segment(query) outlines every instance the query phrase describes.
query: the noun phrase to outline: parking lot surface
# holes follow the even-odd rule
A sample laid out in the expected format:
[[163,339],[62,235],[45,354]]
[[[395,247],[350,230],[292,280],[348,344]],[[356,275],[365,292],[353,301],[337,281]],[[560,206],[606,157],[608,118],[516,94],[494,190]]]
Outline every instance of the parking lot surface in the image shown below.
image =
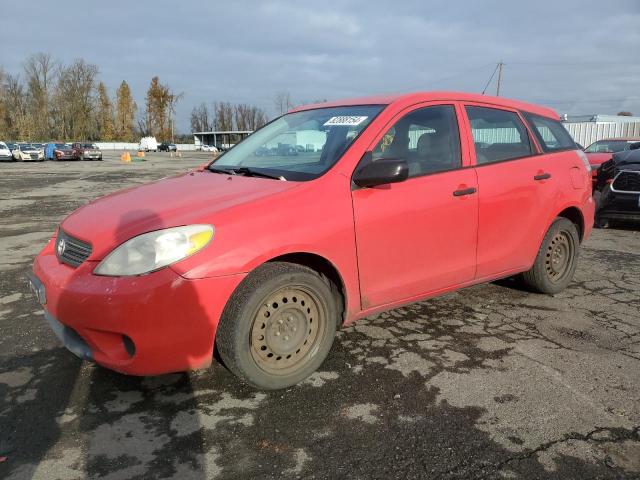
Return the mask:
[[483,285],[367,318],[339,332],[328,359],[310,379],[285,391],[261,392],[247,388],[218,363],[204,371],[145,378],[127,377],[81,361],[63,348],[44,321],[42,311],[28,290],[24,273],[64,216],[87,201],[109,192],[181,172],[205,162],[211,154],[191,153],[175,159],[165,153],[147,154],[147,162],[120,163],[117,153],[105,152],[104,162],[0,163],[0,479],[142,478],[333,478],[640,478],[640,229],[630,227],[595,231],[582,250],[574,284],[559,296],[529,294],[507,280]]

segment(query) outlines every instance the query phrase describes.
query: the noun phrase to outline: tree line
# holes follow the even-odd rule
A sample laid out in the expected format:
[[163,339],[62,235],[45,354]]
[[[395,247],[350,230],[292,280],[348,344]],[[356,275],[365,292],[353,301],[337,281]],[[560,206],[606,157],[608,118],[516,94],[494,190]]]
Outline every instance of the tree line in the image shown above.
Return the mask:
[[80,58],[66,65],[46,53],[37,53],[27,58],[20,73],[10,75],[0,65],[0,138],[8,140],[79,140],[134,141],[145,135],[154,135],[160,140],[171,140],[174,136],[174,120],[176,103],[182,98],[182,94],[174,92],[168,85],[163,84],[157,76],[152,78],[146,95],[144,108],[140,112],[129,85],[124,79],[115,92],[115,98],[111,97],[105,84],[99,80],[99,67]]
[[268,118],[266,112],[256,106],[245,104],[233,104],[229,102],[214,102],[210,109],[204,101],[201,105],[194,107],[191,113],[190,123],[192,132],[214,131],[231,131],[235,130],[246,131],[254,131],[268,122]]

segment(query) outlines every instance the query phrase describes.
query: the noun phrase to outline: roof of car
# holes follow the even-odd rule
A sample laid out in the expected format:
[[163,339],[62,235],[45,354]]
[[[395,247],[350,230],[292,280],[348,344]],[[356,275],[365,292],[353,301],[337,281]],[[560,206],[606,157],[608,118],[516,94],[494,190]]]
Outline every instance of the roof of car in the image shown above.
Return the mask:
[[410,104],[422,102],[437,101],[457,101],[478,102],[521,110],[555,119],[559,119],[558,115],[553,109],[515,100],[487,95],[448,91],[432,91],[430,92],[419,92],[399,94],[384,94],[365,97],[353,98],[313,104],[304,105],[294,108],[290,112],[307,110],[319,108],[343,106],[358,105],[388,105],[396,103]]

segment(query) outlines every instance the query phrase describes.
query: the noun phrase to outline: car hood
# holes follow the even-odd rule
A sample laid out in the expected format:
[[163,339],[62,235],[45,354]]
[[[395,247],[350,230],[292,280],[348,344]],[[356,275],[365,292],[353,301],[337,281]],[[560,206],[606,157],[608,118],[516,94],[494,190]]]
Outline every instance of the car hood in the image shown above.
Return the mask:
[[589,161],[590,165],[594,166],[598,166],[612,158],[613,153],[598,152],[600,153],[585,153]]
[[640,170],[640,150],[633,150],[629,151],[619,152],[613,156],[616,170],[631,170],[636,171]]
[[147,232],[170,227],[198,223],[210,223],[215,225],[216,215],[220,211],[258,200],[293,188],[301,183],[250,177],[216,174],[206,171],[188,173],[120,191],[95,200],[82,207],[71,214],[61,223],[61,228],[68,234],[92,244],[93,252],[90,259],[99,260],[116,246],[137,235]]

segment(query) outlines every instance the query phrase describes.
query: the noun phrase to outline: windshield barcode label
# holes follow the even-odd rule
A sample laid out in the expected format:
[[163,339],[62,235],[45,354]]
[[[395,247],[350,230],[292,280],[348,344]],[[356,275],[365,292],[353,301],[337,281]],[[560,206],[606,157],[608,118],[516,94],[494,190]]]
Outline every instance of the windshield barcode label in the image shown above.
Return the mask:
[[356,126],[360,124],[368,118],[367,116],[336,116],[331,118],[322,125],[327,126]]

